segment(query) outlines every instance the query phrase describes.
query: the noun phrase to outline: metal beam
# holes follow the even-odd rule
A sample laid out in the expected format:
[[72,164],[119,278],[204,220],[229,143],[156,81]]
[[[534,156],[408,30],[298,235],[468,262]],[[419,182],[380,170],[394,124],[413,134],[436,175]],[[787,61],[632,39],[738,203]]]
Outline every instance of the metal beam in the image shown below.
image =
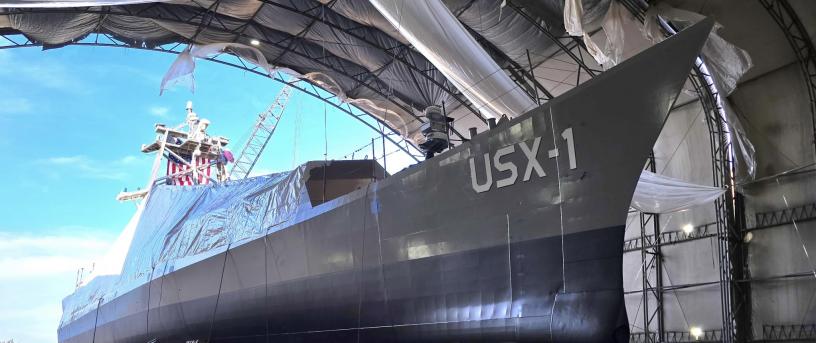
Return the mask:
[[778,25],[784,34],[797,58],[806,83],[805,85],[809,94],[812,125],[812,131],[814,135],[813,147],[816,154],[816,48],[807,30],[792,7],[787,0],[758,0]]
[[[547,100],[553,99],[554,95],[542,85],[532,76],[532,72],[521,66],[520,64],[513,60],[497,47],[473,29],[466,27],[469,33],[491,54],[499,56],[510,65],[509,68],[512,73],[522,75],[514,80],[522,89],[532,89],[542,92]],[[527,91],[528,95],[536,101],[536,103],[539,103],[540,99],[536,99],[536,97],[532,91]]]
[[[415,145],[404,138],[401,133],[392,128],[379,118],[351,104],[342,102],[335,95],[325,96],[320,93],[332,94],[309,80],[299,80],[287,81],[276,75],[270,79],[282,84],[286,84],[316,99],[320,100],[354,118],[371,129],[383,135],[393,144],[417,162],[421,161],[409,151],[409,147],[419,151]],[[91,42],[78,41],[67,44],[74,46],[94,46],[123,48],[178,54],[182,52],[184,45],[180,43],[152,47],[144,46],[134,46],[117,40],[107,34],[99,33],[92,33],[98,36]],[[210,61],[239,69],[265,77],[269,77],[264,71],[257,67],[246,66],[237,56],[234,62],[225,59],[224,55],[233,56],[225,54],[206,59]],[[0,34],[0,42],[6,41],[10,45],[0,45],[0,50],[16,48],[42,47],[41,43],[31,41],[26,38],[24,42],[14,37],[24,37],[20,35],[6,35]],[[391,131],[391,134],[386,134],[354,112],[356,110],[363,113]],[[298,81],[307,83],[308,87],[299,85]],[[399,141],[392,139],[392,134],[399,137]],[[105,37],[105,41],[100,41],[97,37]]]
[[[723,337],[722,330],[705,330],[700,337],[694,337],[689,331],[666,331],[664,340],[659,341],[667,343],[684,342],[709,343],[722,342]],[[654,333],[634,332],[630,334],[630,343],[640,343],[655,342],[656,337]]]
[[790,324],[768,324],[762,326],[762,339],[764,340],[777,342],[782,341],[790,341],[811,342],[816,341],[816,324],[788,325]]
[[[639,216],[640,222],[641,242],[645,241],[647,230],[651,231],[655,242],[650,246],[641,243],[641,265],[643,324],[644,333],[643,338],[650,343],[662,342],[664,338],[663,297],[663,258],[661,248],[661,238],[658,214],[641,212]],[[656,172],[656,164],[653,153],[651,153],[645,169],[652,172]],[[654,281],[650,280],[650,270],[654,270]],[[654,336],[650,334],[652,326],[656,326]],[[654,309],[649,305],[653,303]]]
[[525,12],[522,7],[516,4],[515,1],[509,0],[506,5],[512,9],[537,28],[572,59],[579,66],[579,70],[582,69],[589,75],[593,77],[597,74],[596,71],[590,68],[584,63],[583,59],[577,56],[565,45],[561,42],[559,38],[554,35],[537,20]]
[[[410,69],[418,73],[425,79],[437,86],[474,114],[481,120],[486,123],[486,119],[465,99],[461,93],[457,92],[452,88],[440,82],[433,77],[427,74],[428,71],[418,68],[415,64],[400,56],[400,54],[393,51],[398,50],[407,51],[408,47],[402,43],[397,47],[387,47],[381,46],[378,42],[371,40],[364,36],[335,24],[320,17],[304,12],[300,12],[294,8],[278,2],[267,0],[260,0],[265,4],[288,10],[318,21],[334,29],[349,35],[386,54],[394,60],[404,64]],[[322,5],[321,3],[320,8],[327,8],[331,11],[331,5]]]
[[653,234],[649,234],[644,236],[631,239],[624,241],[623,249],[624,253],[630,252],[639,251],[643,248],[652,248],[656,246],[665,246],[714,237],[717,235],[716,230],[717,222],[696,226],[691,233],[686,233],[682,231],[671,231],[659,233],[658,238]]
[[[176,15],[172,18],[163,17],[159,14],[142,11],[135,13],[127,11],[127,7],[103,7],[99,8],[55,8],[38,9],[18,8],[10,9],[10,14],[43,13],[58,13],[63,14],[88,13],[160,20],[176,23],[191,25],[199,25],[196,22],[182,19]],[[377,76],[367,70],[363,73],[354,75],[330,63],[323,61],[326,57],[332,57],[342,60],[342,58],[333,55],[320,57],[316,57],[291,49],[290,52],[313,61],[332,71],[356,81],[411,116],[420,123],[424,123],[423,119],[414,113],[413,108],[409,108],[397,102],[390,96],[374,85],[370,84],[368,80],[380,81]],[[244,34],[240,28],[236,31],[231,31],[220,21],[222,27],[207,26],[207,29],[217,32],[229,34],[250,39],[256,39],[262,43],[281,49],[288,49],[282,42],[276,42],[266,37],[255,37]],[[174,6],[183,8],[187,11],[196,11],[196,9],[189,6],[172,5],[162,4],[166,7]],[[281,64],[280,66],[296,70],[301,69],[297,66]],[[203,16],[209,10],[199,11],[204,13],[194,13],[193,17]],[[215,18],[226,17],[233,21],[241,22],[223,15],[214,14]],[[263,30],[275,31],[259,25],[259,32],[263,33]],[[465,138],[456,130],[452,128],[452,132],[460,138]],[[287,33],[277,31],[291,39],[296,39]],[[68,46],[74,42],[66,43]]]
[[811,203],[792,208],[786,208],[763,212],[759,212],[755,214],[755,226],[748,229],[750,231],[791,224],[795,222],[799,223],[809,221],[816,220],[816,203]]

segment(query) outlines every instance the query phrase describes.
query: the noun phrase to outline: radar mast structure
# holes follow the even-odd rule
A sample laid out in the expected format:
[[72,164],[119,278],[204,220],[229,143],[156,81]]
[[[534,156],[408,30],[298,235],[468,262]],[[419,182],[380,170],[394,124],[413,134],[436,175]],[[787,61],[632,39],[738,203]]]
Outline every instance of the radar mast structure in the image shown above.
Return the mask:
[[[221,182],[227,180],[226,167],[227,160],[225,147],[229,144],[229,139],[221,136],[212,136],[206,133],[211,121],[199,117],[193,110],[192,102],[187,101],[185,122],[175,127],[169,127],[160,123],[155,125],[156,138],[152,143],[142,145],[141,149],[143,153],[156,155],[146,188],[128,192],[126,188],[116,196],[118,201],[133,201],[145,199],[152,188],[160,182],[170,185],[181,186],[190,186]],[[166,175],[158,177],[159,170],[164,160],[166,160]],[[216,167],[214,175],[211,170],[212,165]]]

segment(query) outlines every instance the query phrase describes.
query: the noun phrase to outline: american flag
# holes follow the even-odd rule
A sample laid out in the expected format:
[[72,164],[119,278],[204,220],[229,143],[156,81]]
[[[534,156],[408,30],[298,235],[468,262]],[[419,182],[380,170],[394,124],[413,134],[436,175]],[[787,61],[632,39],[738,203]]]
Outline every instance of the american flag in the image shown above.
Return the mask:
[[[200,169],[198,174],[197,183],[195,182],[193,173],[188,173],[174,176],[169,179],[169,184],[183,186],[187,185],[204,184],[209,184],[211,173],[210,165],[210,160],[202,157],[198,157],[197,160],[199,166],[206,165],[206,168]],[[174,158],[169,158],[167,164],[167,170],[166,175],[171,175],[191,170],[191,167]],[[186,160],[191,160],[190,156],[184,156]]]

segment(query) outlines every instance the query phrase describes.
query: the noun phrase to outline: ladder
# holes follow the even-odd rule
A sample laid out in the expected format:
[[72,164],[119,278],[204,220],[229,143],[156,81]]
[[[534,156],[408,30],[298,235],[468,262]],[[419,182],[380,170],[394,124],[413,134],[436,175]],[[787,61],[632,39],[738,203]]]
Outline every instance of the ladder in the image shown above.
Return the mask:
[[272,136],[284,112],[292,92],[291,82],[291,78],[286,78],[284,86],[275,99],[264,112],[260,113],[245,146],[243,147],[230,172],[230,178],[237,180],[244,179],[249,175]]

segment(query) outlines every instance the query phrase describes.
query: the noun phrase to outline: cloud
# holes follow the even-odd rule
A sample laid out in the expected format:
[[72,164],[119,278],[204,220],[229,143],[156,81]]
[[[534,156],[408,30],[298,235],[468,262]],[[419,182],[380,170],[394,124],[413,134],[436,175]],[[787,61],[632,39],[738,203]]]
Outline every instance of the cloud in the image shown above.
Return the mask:
[[40,164],[60,168],[61,170],[50,169],[49,171],[53,177],[60,177],[62,172],[68,171],[79,172],[77,176],[94,179],[123,181],[131,177],[130,171],[139,169],[132,166],[149,162],[149,156],[139,157],[131,155],[110,161],[96,160],[83,155],[76,155],[74,156],[60,156],[48,158],[36,161]]
[[87,94],[91,93],[91,86],[81,81],[81,74],[55,59],[44,59],[40,62],[36,64],[30,63],[26,61],[17,59],[12,55],[5,52],[0,55],[0,76],[7,76],[11,77],[18,82],[23,81],[37,84],[41,87],[73,94]]
[[94,261],[99,261],[112,244],[114,237],[108,233],[86,228],[73,227],[53,230],[54,232],[43,235],[36,235],[21,233],[0,232],[0,273],[0,301],[0,329],[0,340],[14,339],[19,342],[56,342],[56,331],[61,315],[61,300],[73,291],[78,268],[90,266]]
[[50,164],[57,165],[66,165],[80,163],[87,163],[87,158],[83,156],[72,156],[68,157],[54,157],[44,160]]
[[102,76],[107,76],[113,71],[128,78],[129,80],[142,83],[146,85],[154,87],[158,91],[163,75],[157,72],[155,68],[144,66],[134,66],[127,63],[97,63],[90,65],[82,65],[83,71],[86,71],[90,73],[95,73]]
[[29,100],[25,98],[0,98],[0,114],[11,114],[26,113],[31,111],[33,106]]
[[169,110],[167,107],[159,106],[154,106],[149,109],[150,114],[156,117],[163,118],[167,118]]
[[136,163],[142,160],[143,160],[136,156],[132,155],[128,155],[118,160],[118,162],[125,165],[132,164]]

